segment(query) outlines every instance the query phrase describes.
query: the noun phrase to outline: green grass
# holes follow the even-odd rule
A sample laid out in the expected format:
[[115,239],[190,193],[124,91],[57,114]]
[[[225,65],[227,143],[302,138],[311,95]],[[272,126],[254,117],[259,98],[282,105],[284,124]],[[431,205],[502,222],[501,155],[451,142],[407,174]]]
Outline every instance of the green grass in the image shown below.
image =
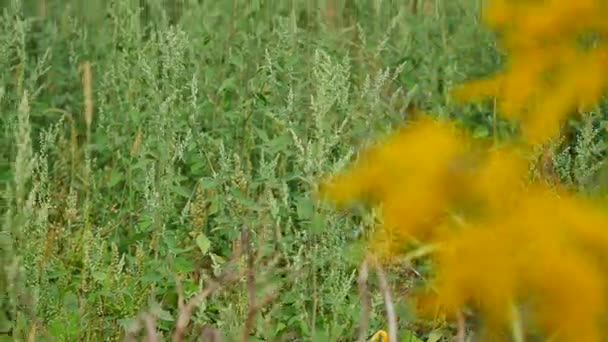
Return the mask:
[[[260,0],[206,1],[202,0],[38,1],[0,0],[0,185],[2,190],[1,277],[0,335],[15,340],[123,340],[126,331],[137,330],[139,314],[151,311],[159,334],[168,339],[177,318],[179,286],[187,299],[210,284],[227,266],[236,241],[247,231],[255,274],[254,289],[245,275],[223,285],[196,309],[186,335],[193,340],[208,323],[233,340],[239,340],[249,310],[250,290],[261,301],[271,290],[275,295],[258,311],[251,330],[251,341],[351,341],[356,338],[361,308],[357,287],[357,268],[362,259],[355,243],[373,227],[374,215],[340,213],[312,198],[320,178],[341,168],[353,158],[358,149],[405,120],[411,105],[437,115],[454,117],[473,128],[477,136],[508,136],[511,128],[499,121],[495,126],[491,106],[455,106],[447,95],[453,84],[491,72],[501,63],[491,35],[479,25],[479,4],[473,0],[421,1],[414,14],[411,1],[338,0],[336,19],[328,21],[323,0],[264,1]],[[559,177],[590,189],[601,169],[603,131],[596,125],[604,120],[600,109],[581,126],[582,138],[555,157]],[[397,269],[390,273],[401,327],[413,329],[424,340],[432,330],[450,340],[448,326],[416,321],[406,303],[405,287],[413,281]],[[91,61],[94,115],[90,127],[85,122],[81,63]],[[386,326],[382,297],[370,276],[372,299],[369,334]]]

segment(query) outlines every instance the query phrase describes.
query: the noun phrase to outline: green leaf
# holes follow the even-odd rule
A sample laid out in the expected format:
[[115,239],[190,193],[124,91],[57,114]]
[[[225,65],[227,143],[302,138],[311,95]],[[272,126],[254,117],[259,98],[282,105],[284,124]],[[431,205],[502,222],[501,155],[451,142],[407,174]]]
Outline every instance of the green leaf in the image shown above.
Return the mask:
[[323,342],[328,341],[330,340],[330,336],[329,332],[322,330],[316,330],[314,331],[313,340],[315,342]]
[[280,332],[287,327],[286,326],[284,323],[280,322],[276,325],[275,329],[275,333],[279,333]]
[[75,293],[71,292],[67,292],[64,296],[63,301],[63,307],[67,310],[73,310],[78,308],[79,303],[79,299],[77,295]]
[[174,318],[169,311],[161,309],[160,309],[155,313],[157,313],[159,320],[171,322],[175,321],[174,320]]
[[439,330],[435,330],[431,332],[430,332],[426,342],[436,342],[440,341],[443,337],[444,336],[443,331]]
[[326,227],[326,223],[324,218],[325,217],[320,214],[312,212],[312,219],[310,224],[311,230],[313,233],[318,234],[322,233],[325,227]]
[[254,127],[254,129],[256,132],[259,138],[265,143],[266,143],[270,140],[269,139],[267,132],[263,130],[256,127]]
[[205,235],[201,233],[196,238],[196,242],[203,255],[207,254],[209,250],[211,245],[210,241]]
[[473,137],[476,138],[483,138],[488,137],[490,133],[488,127],[487,127],[483,125],[479,125],[477,126],[476,126],[473,132]]
[[200,184],[206,189],[216,188],[219,184],[218,183],[215,179],[206,177],[200,180]]
[[225,79],[224,79],[218,90],[218,94],[223,92],[226,91],[231,91],[237,89],[236,83],[236,79],[233,77],[229,77]]
[[123,174],[117,171],[112,171],[110,178],[107,185],[110,189],[111,188],[115,186],[124,179],[124,178]]
[[216,266],[220,266],[226,263],[226,260],[220,256],[213,253],[209,253],[210,258],[211,258],[214,265]]
[[181,186],[177,185],[173,187],[173,192],[176,194],[181,196],[185,198],[190,198],[191,194],[191,190],[188,189],[188,188]]
[[401,341],[404,342],[425,342],[420,339],[411,331],[406,329],[402,334],[402,338]]
[[215,197],[211,199],[209,208],[208,209],[208,215],[212,215],[218,212],[219,210],[219,203],[216,197]]
[[175,270],[181,273],[188,273],[193,271],[194,269],[194,264],[190,260],[183,258],[177,258],[175,261]]
[[301,198],[300,198],[297,204],[297,211],[298,215],[301,219],[308,220],[312,218],[314,214],[314,207],[312,202],[309,198],[303,197]]
[[99,282],[102,282],[106,280],[107,278],[107,273],[99,271],[96,271],[92,273],[93,280],[94,279]]
[[279,152],[287,150],[290,145],[292,142],[291,137],[286,134],[284,134],[276,137],[266,143],[266,152],[273,154],[279,153]]
[[261,208],[254,201],[249,198],[238,189],[232,189],[231,193],[238,202],[249,209],[254,210],[260,210]]

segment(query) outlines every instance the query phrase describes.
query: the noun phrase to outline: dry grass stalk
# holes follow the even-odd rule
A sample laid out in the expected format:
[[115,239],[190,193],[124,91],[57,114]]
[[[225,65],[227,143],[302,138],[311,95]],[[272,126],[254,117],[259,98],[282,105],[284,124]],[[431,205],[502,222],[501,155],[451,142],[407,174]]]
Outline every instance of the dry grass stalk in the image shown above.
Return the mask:
[[27,341],[30,342],[35,342],[36,340],[36,324],[32,324],[30,331],[28,335]]
[[146,334],[146,342],[157,342],[158,338],[156,330],[156,318],[149,314],[144,314],[142,318],[143,321]]
[[202,342],[222,342],[223,340],[222,334],[218,330],[213,327],[209,325],[205,325],[202,330],[201,335],[199,341]]
[[328,25],[329,29],[335,29],[337,26],[336,20],[337,20],[336,16],[337,12],[336,0],[327,0],[326,4],[325,13],[326,18]]
[[384,271],[380,265],[376,261],[375,267],[380,289],[383,295],[386,311],[388,323],[388,327],[389,341],[397,341],[397,323],[395,311],[391,296],[389,285]]
[[[247,252],[247,268],[246,287],[248,298],[248,309],[241,335],[241,340],[245,342],[249,341],[250,335],[254,325],[256,316],[260,310],[276,298],[280,286],[275,284],[269,286],[269,289],[264,292],[260,299],[256,300],[256,272],[255,265],[260,263],[260,255],[258,251],[254,249],[250,242],[249,230],[245,229],[242,236],[241,242],[243,250]],[[265,264],[265,267],[273,270],[280,259],[280,255],[276,255]],[[264,234],[258,234],[258,245],[261,246],[265,245],[264,238]]]
[[415,15],[420,14],[426,16],[431,16],[435,11],[435,5],[434,1],[428,0],[411,0],[410,5],[410,12]]
[[243,234],[242,243],[247,255],[247,284],[248,304],[250,308],[255,306],[255,271],[254,264],[256,260],[256,254],[253,249],[250,243],[249,232],[248,230],[245,230]]
[[463,311],[458,311],[457,314],[457,333],[455,339],[456,342],[465,342],[466,324],[465,318],[463,313],[461,312]]
[[47,7],[46,0],[39,0],[38,3],[38,13],[39,17],[43,18],[46,17],[47,9]]
[[92,78],[91,65],[89,61],[85,61],[82,65],[82,72],[83,70],[82,79],[83,90],[84,104],[84,119],[88,130],[91,126],[93,115],[93,110],[92,87]]
[[248,313],[245,322],[242,333],[242,342],[246,342],[249,341],[249,335],[253,327],[254,321],[257,314],[261,309],[275,299],[277,294],[278,290],[276,286],[271,286],[270,290],[268,290],[264,296],[255,304],[248,309]]
[[234,267],[242,255],[240,244],[237,244],[235,249],[233,251],[231,261],[226,266],[224,270],[217,280],[211,280],[208,286],[189,300],[188,302],[184,304],[183,300],[183,296],[180,292],[178,299],[180,308],[173,334],[172,339],[173,342],[181,342],[194,310],[200,302],[207,298],[211,294],[223,286],[235,281],[240,278],[240,274],[234,271]]
[[133,143],[130,150],[130,154],[132,157],[136,155],[138,151],[142,141],[142,130],[140,129],[138,130]]
[[125,342],[136,342],[136,337],[141,330],[143,329],[145,333],[145,342],[155,342],[159,341],[156,329],[156,323],[157,317],[149,313],[141,313],[129,328],[125,335]]
[[358,286],[361,298],[362,305],[362,309],[359,324],[359,329],[358,342],[366,342],[367,333],[369,322],[369,316],[371,308],[371,302],[367,286],[367,282],[369,274],[368,262],[366,258],[360,265],[358,280]]
[[244,342],[248,341],[251,328],[253,324],[253,320],[255,316],[255,311],[252,313],[256,305],[255,294],[255,272],[254,265],[256,256],[250,243],[249,232],[246,228],[243,233],[242,240],[242,244],[247,254],[247,277],[246,281],[248,300],[248,313],[247,317],[242,333],[242,341]]

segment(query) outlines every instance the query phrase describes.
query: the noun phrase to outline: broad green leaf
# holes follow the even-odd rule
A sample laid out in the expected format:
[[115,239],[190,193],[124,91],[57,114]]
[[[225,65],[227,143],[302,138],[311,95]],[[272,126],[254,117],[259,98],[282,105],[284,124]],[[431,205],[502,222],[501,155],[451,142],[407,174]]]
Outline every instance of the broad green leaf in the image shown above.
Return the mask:
[[411,331],[406,329],[405,331],[401,332],[402,338],[401,336],[401,341],[404,342],[425,342],[420,339]]
[[300,198],[297,204],[297,211],[298,215],[301,219],[308,220],[312,218],[314,213],[314,207],[312,202],[309,198],[303,197],[301,198]]
[[173,187],[173,192],[185,198],[190,198],[192,192],[191,190],[187,188],[182,186],[177,185]]
[[444,336],[444,334],[442,330],[435,330],[431,332],[430,332],[426,342],[437,342],[441,340]]
[[94,279],[99,282],[102,282],[106,280],[107,278],[107,273],[99,271],[96,271],[92,273],[93,279]]
[[117,171],[112,171],[110,178],[107,185],[110,189],[111,188],[115,186],[124,179],[124,178],[123,174]]
[[156,311],[156,315],[157,314],[159,319],[163,321],[173,322],[174,320],[174,318],[169,311],[161,309],[160,309]]
[[321,214],[312,212],[312,219],[310,223],[310,226],[313,233],[318,234],[322,232],[325,227],[326,223],[323,216]]
[[476,138],[483,138],[488,137],[490,133],[488,128],[486,126],[482,125],[477,125],[479,126],[476,126],[473,132],[473,137]]
[[196,242],[203,255],[207,254],[210,248],[211,244],[209,239],[205,235],[201,233],[196,238]]
[[188,273],[193,271],[194,270],[194,266],[193,262],[189,260],[182,257],[183,258],[177,258],[175,261],[175,266],[174,266],[176,271],[182,273]]
[[266,148],[267,152],[271,154],[275,154],[285,150],[289,148],[288,147],[292,142],[291,137],[285,134],[276,137],[266,143]]

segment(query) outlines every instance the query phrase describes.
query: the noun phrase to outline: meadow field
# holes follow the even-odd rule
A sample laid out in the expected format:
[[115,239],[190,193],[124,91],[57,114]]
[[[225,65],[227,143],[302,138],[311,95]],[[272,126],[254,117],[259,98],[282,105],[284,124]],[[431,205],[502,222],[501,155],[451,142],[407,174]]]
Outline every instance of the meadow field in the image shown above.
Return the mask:
[[[503,61],[494,34],[480,22],[481,4],[479,0],[71,0],[0,0],[0,177],[2,228],[0,235],[0,340],[13,341],[219,341],[219,333],[225,341],[367,341],[377,330],[387,330],[394,315],[401,341],[452,341],[466,335],[466,341],[475,341],[475,319],[467,319],[466,327],[442,318],[418,317],[408,295],[433,269],[428,259],[398,260],[377,269],[364,263],[365,240],[375,229],[379,213],[360,207],[339,209],[317,197],[321,181],[350,165],[360,151],[422,112],[440,119],[449,119],[469,129],[473,138],[498,142],[515,134],[513,124],[497,116],[495,103],[465,104],[455,102],[449,94],[457,84],[495,72]],[[608,108],[603,101],[581,117],[568,121],[564,137],[540,152],[530,174],[598,198],[607,192],[608,171],[604,166]]]

